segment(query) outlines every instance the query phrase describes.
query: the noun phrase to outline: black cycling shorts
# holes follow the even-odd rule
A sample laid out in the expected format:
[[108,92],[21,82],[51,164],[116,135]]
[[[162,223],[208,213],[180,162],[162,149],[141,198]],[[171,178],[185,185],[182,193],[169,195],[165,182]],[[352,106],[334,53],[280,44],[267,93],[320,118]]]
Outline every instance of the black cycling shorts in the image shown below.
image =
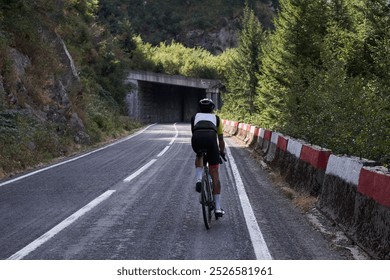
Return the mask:
[[191,140],[191,144],[194,151],[197,155],[197,156],[201,156],[202,152],[206,152],[209,165],[217,165],[220,163],[218,143],[217,140],[217,135],[215,131],[211,130],[196,130],[195,132],[194,130]]

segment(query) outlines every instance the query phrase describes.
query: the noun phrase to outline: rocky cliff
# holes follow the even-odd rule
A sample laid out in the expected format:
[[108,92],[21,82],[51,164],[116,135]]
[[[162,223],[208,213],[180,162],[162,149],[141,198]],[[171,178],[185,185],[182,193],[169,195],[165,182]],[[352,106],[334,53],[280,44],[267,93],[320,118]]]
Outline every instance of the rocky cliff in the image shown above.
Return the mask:
[[176,37],[176,40],[183,43],[184,45],[194,47],[200,47],[210,51],[214,54],[219,54],[228,49],[237,47],[238,41],[238,19],[229,19],[225,18],[226,24],[225,26],[208,31],[199,29],[190,30],[181,34]]
[[71,100],[71,95],[81,94],[81,83],[73,61],[64,42],[54,31],[40,29],[41,40],[46,46],[47,55],[56,61],[54,72],[51,66],[47,66],[50,70],[46,71],[44,66],[38,67],[36,60],[45,58],[32,57],[12,46],[3,47],[1,52],[3,56],[0,77],[0,95],[1,99],[0,112],[0,140],[1,144],[0,153],[0,177],[16,170],[22,170],[28,166],[33,165],[36,159],[41,160],[48,158],[64,155],[68,153],[69,145],[63,142],[68,139],[75,144],[87,144],[91,141],[85,129],[84,124]]
[[[58,125],[58,131],[63,127],[68,127],[75,130],[77,136],[77,142],[88,142],[88,137],[83,131],[83,126],[81,121],[76,112],[73,112],[72,104],[69,96],[70,92],[80,87],[80,80],[72,59],[62,39],[55,33],[46,31],[42,33],[42,40],[46,41],[56,54],[59,61],[59,72],[55,74],[50,74],[45,81],[45,85],[41,92],[40,100],[35,99],[38,98],[33,95],[30,81],[34,68],[29,57],[16,49],[11,47],[7,49],[8,57],[8,61],[11,66],[10,73],[7,75],[12,75],[13,79],[12,83],[1,84],[4,97],[3,101],[9,109],[2,112],[2,115],[7,115],[7,112],[16,110],[25,114],[39,122],[51,122]],[[0,76],[1,80],[4,80],[2,76]],[[59,132],[64,134],[64,131]]]

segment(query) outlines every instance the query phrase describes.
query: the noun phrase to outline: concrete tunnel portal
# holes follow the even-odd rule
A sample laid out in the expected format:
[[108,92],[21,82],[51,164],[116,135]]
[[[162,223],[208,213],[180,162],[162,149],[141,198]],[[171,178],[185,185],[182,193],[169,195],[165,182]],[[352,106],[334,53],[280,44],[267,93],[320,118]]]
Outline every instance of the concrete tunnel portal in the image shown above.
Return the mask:
[[129,116],[145,123],[156,123],[189,122],[192,116],[196,113],[198,109],[197,105],[199,100],[206,97],[212,98],[218,109],[221,107],[221,98],[220,94],[223,89],[223,85],[217,80],[192,78],[176,75],[170,75],[145,71],[131,71],[124,83],[131,84],[131,90],[126,97],[126,102]]

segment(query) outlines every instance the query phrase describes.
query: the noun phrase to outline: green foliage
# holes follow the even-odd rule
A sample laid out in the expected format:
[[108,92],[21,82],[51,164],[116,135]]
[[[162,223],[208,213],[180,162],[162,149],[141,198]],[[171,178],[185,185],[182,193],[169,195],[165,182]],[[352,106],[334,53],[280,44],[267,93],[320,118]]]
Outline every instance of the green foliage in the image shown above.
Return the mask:
[[298,116],[305,113],[305,98],[304,93],[313,74],[317,68],[321,67],[320,58],[320,52],[321,42],[326,30],[326,0],[307,1],[301,0],[292,0],[290,1],[281,1],[281,10],[275,22],[276,30],[270,35],[269,43],[264,46],[264,53],[262,73],[259,79],[259,87],[258,89],[259,97],[257,101],[260,111],[259,121],[269,128],[282,128],[288,123],[299,123],[300,119]]
[[[316,99],[307,104],[317,103],[323,100],[321,105],[311,112],[312,120],[320,119],[321,125],[312,133],[306,131],[308,139],[332,148],[335,152],[352,154],[385,162],[389,161],[389,125],[390,93],[388,85],[389,54],[382,51],[388,44],[388,25],[390,16],[386,1],[333,1],[330,6],[330,15],[328,26],[321,53],[323,69],[311,81],[311,92],[315,91],[319,94]],[[302,127],[309,127],[304,123]],[[334,120],[329,122],[325,120]]]
[[[249,121],[262,127],[275,129],[287,134],[330,149],[337,153],[342,153],[364,157],[386,163],[390,162],[390,72],[390,7],[386,0],[340,0],[324,1],[285,0],[280,3],[281,9],[275,22],[275,31],[271,33],[267,42],[262,44],[261,69],[258,79],[259,83],[256,102],[259,112],[253,116],[247,115],[248,109],[241,111],[237,108],[244,107],[245,101],[233,99],[225,104],[224,112],[235,112],[232,117],[245,122]],[[249,77],[248,73],[236,83],[243,84]],[[235,51],[238,60],[245,56]],[[235,76],[229,71],[227,81]]]
[[92,21],[95,17],[98,8],[99,0],[68,0],[70,1],[65,1],[65,5],[66,5],[65,9],[67,10],[71,9],[75,9],[79,14],[84,19],[88,21]]
[[[242,11],[245,2],[241,0],[179,0],[166,0],[162,1],[156,0],[126,0],[100,0],[100,10],[99,14],[110,20],[110,25],[114,26],[113,31],[125,19],[130,19],[135,33],[141,34],[144,40],[154,46],[158,46],[162,42],[171,42],[180,38],[185,38],[188,31],[199,30],[210,32],[220,29],[226,25],[227,19],[234,20]],[[277,6],[278,0],[265,0],[263,1],[249,1],[254,10],[261,20],[263,25],[270,29],[272,15],[268,6],[272,3]]]
[[0,113],[0,123],[2,124],[0,128],[0,170],[7,173],[17,170],[22,170],[38,162],[45,162],[52,158],[60,155],[59,140],[58,135],[54,134],[54,129],[47,125],[38,122],[22,112],[19,112],[15,111],[4,111]]
[[226,75],[226,85],[227,91],[224,95],[223,101],[225,105],[221,112],[224,117],[225,112],[233,112],[239,120],[250,118],[257,113],[257,109],[255,105],[256,89],[258,82],[258,77],[260,74],[262,50],[261,49],[262,45],[265,40],[265,36],[261,25],[254,13],[247,5],[244,10],[242,21],[242,29],[239,36],[239,46],[231,56],[231,60],[230,67]]
[[173,42],[169,44],[165,43],[160,43],[160,45],[154,47],[149,43],[144,43],[141,38],[138,36],[133,39],[136,43],[136,48],[132,55],[132,68],[140,70],[147,70],[174,75],[182,75],[190,77],[206,78],[211,79],[216,79],[220,77],[223,70],[223,64],[219,63],[219,57],[211,55],[209,52],[201,48],[186,48],[182,43]]
[[[61,18],[59,31],[66,42],[68,48],[80,71],[80,76],[84,79],[90,80],[89,85],[97,84],[100,92],[104,92],[104,97],[111,102],[115,109],[120,109],[123,114],[125,110],[124,98],[127,91],[127,87],[123,83],[130,60],[130,53],[135,49],[131,24],[126,20],[117,24],[120,28],[113,33],[107,31],[107,27],[102,24],[110,24],[110,20],[101,16],[102,25],[101,23],[91,20],[96,18],[96,13],[98,8],[96,0],[79,0],[75,1],[70,1],[65,8],[68,16]],[[121,9],[117,5],[111,8],[113,13]],[[103,0],[100,9],[105,9],[107,4]],[[113,26],[107,26],[111,31]],[[78,16],[81,12],[83,16]]]
[[[98,0],[82,0],[62,1],[40,0],[33,1],[21,0],[10,1],[2,0],[0,4],[0,74],[5,91],[0,91],[0,176],[16,170],[21,170],[27,167],[82,148],[75,139],[79,131],[69,126],[70,116],[76,112],[83,121],[87,133],[90,133],[91,144],[119,135],[139,124],[120,115],[124,110],[124,96],[127,88],[123,85],[123,79],[129,63],[130,55],[135,45],[132,40],[133,36],[131,24],[125,21],[120,24],[121,28],[115,33],[110,33],[104,23],[97,22]],[[60,58],[46,40],[46,35],[51,36],[55,32],[60,35],[65,42],[80,73],[82,84],[68,92],[72,107],[64,115],[61,121],[54,123],[45,122],[34,116],[33,112],[45,111],[44,106],[56,108],[55,100],[44,91],[52,87],[53,78],[61,74]],[[15,73],[9,54],[9,45],[30,58],[31,63],[22,82],[28,93],[17,97],[18,104],[10,104],[6,94],[17,94],[19,83],[14,77]],[[21,109],[28,106],[29,110],[23,111]]]

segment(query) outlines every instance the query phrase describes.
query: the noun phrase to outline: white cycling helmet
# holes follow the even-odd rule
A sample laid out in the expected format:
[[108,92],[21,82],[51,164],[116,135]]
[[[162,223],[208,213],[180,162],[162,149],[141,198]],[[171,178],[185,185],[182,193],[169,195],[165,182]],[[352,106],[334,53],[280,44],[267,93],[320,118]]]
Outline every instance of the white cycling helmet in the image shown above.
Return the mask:
[[205,98],[199,101],[199,108],[201,112],[208,113],[212,112],[214,110],[215,106],[214,102],[212,100],[208,98]]

